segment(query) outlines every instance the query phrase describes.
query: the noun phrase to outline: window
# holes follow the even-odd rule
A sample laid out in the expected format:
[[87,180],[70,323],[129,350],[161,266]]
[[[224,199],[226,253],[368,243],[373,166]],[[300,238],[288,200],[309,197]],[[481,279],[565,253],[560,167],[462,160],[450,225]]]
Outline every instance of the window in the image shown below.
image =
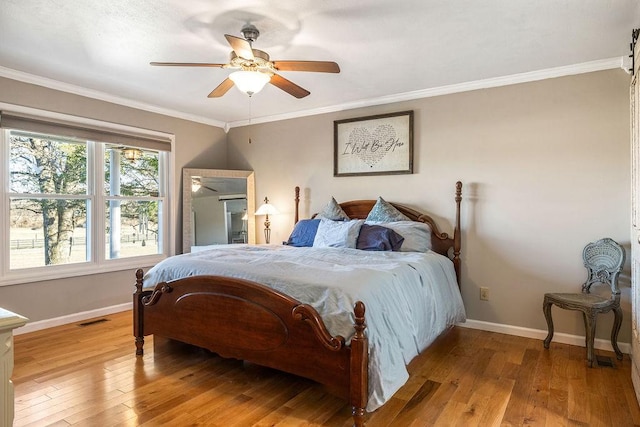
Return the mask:
[[[169,204],[167,179],[172,138],[117,125],[96,122],[86,123],[43,119],[19,114],[2,112],[0,118],[2,150],[0,154],[0,167],[3,197],[2,205],[4,222],[0,235],[2,239],[0,284],[8,284],[129,268],[148,266],[169,255]],[[143,132],[137,135],[133,131]]]
[[87,225],[87,211],[91,205],[87,193],[87,144],[73,141],[66,141],[59,137],[29,134],[11,130],[4,133],[9,145],[9,269],[14,270],[36,267],[88,261],[90,258],[83,226]]

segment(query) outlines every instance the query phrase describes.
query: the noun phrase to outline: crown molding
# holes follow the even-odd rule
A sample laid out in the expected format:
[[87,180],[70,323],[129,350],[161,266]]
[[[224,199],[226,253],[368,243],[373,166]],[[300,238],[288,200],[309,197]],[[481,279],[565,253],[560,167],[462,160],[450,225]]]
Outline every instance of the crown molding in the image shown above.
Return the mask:
[[48,88],[107,102],[159,114],[222,128],[226,126],[225,122],[161,107],[144,103],[126,98],[112,95],[107,93],[90,89],[35,75],[12,69],[0,66],[0,77],[3,77]]
[[252,118],[251,120],[225,122],[143,103],[47,78],[42,77],[0,66],[0,76],[53,89],[151,112],[222,128],[226,133],[232,128],[336,112],[432,97],[530,82],[619,68],[625,69],[625,57],[620,57],[611,58],[578,64],[473,81],[361,100],[324,107],[297,111],[290,113]]
[[251,123],[244,121],[231,122],[227,123],[227,128],[270,122],[341,111],[426,98],[476,90],[485,89],[543,80],[547,79],[620,68],[624,69],[624,57],[617,57],[572,65],[523,73],[444,86],[409,92],[339,104],[323,108],[304,110],[293,113],[261,117],[251,119]]

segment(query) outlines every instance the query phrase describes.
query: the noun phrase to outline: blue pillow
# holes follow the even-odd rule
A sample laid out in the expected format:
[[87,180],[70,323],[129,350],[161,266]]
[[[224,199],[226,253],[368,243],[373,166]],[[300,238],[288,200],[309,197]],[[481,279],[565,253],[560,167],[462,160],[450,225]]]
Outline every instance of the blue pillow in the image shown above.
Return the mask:
[[404,237],[393,230],[379,225],[375,225],[363,224],[360,230],[356,245],[356,249],[375,251],[399,251],[404,241]]
[[318,226],[321,220],[319,219],[303,219],[296,224],[286,244],[295,247],[312,247],[317,232]]

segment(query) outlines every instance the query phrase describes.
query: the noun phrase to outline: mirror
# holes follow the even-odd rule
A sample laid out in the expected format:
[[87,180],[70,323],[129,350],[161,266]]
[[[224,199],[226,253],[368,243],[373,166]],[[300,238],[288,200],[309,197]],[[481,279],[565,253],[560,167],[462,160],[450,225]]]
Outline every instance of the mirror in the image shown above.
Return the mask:
[[208,245],[239,243],[255,243],[255,184],[253,171],[213,169],[202,169],[184,168],[183,173],[183,253],[191,252]]

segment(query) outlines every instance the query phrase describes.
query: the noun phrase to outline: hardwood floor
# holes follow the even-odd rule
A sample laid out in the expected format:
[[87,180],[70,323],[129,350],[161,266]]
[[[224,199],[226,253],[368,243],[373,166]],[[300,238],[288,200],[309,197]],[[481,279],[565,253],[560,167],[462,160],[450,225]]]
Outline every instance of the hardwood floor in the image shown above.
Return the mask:
[[[130,311],[100,318],[106,320],[83,326],[72,324],[15,337],[15,365],[13,378],[16,392],[15,426],[155,426],[160,425],[183,426],[350,426],[350,410],[343,401],[325,392],[322,387],[307,380],[239,361],[222,359],[205,351],[165,342],[154,352],[151,336],[147,340],[145,357],[135,358]],[[385,406],[367,417],[367,426],[494,425],[579,426],[640,426],[640,410],[632,388],[628,355],[619,363],[613,353],[598,351],[598,355],[611,357],[616,367],[586,368],[584,348],[552,343],[550,350],[544,350],[542,341],[462,328],[453,328],[410,364],[411,378]]]

